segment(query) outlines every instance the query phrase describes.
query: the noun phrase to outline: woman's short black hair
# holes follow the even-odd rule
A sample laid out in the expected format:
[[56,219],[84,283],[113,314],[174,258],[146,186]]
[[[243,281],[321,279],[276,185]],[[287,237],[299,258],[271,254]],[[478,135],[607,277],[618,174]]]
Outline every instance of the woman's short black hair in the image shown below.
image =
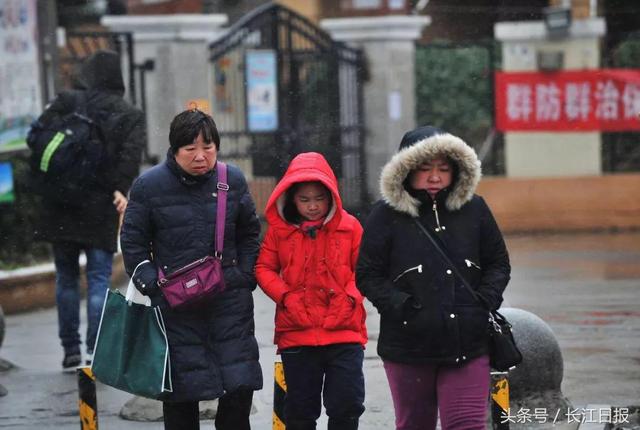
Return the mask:
[[192,144],[201,132],[204,140],[207,144],[213,142],[218,150],[220,146],[220,139],[216,124],[211,116],[197,109],[190,109],[182,112],[175,116],[170,125],[169,142],[171,148],[175,154],[180,147]]
[[331,208],[333,196],[329,188],[319,181],[310,181],[306,182],[297,182],[291,185],[285,192],[285,200],[283,210],[283,216],[286,221],[292,224],[298,224],[302,221],[302,217],[297,209],[294,201],[294,197],[298,189],[302,186],[306,184],[316,183],[321,185],[325,190],[329,199],[330,199],[329,206]]

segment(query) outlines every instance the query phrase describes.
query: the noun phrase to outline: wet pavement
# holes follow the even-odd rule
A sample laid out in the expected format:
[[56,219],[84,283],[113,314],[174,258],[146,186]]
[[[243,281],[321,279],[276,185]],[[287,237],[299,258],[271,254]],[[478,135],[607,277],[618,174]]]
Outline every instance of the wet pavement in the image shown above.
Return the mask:
[[542,237],[510,237],[507,242],[512,254],[513,278],[505,296],[509,305],[533,312],[549,324],[558,340],[563,354],[564,368],[563,392],[575,405],[606,404],[623,406],[640,404],[640,232],[618,234],[566,235]]
[[[590,234],[547,236],[511,236],[506,239],[512,257],[513,277],[505,295],[506,304],[535,313],[549,324],[558,339],[564,359],[563,392],[576,407],[597,404],[626,406],[640,404],[640,232],[612,234]],[[0,356],[20,367],[7,372],[0,372],[0,383],[9,390],[9,396],[0,397],[0,429],[78,428],[76,380],[74,376],[60,373],[61,350],[58,344],[55,308],[7,317],[7,332]],[[366,411],[362,418],[360,428],[366,430],[393,429],[393,410],[382,365],[375,352],[379,318],[369,305],[368,327],[371,338],[365,354],[365,372],[367,388]],[[273,382],[273,362],[276,357],[272,339],[274,306],[258,289],[255,294],[256,308],[256,325],[266,386],[254,396],[255,413],[251,419],[253,429],[271,429]],[[162,423],[139,423],[122,420],[118,415],[122,405],[132,396],[98,384],[99,423],[101,429],[162,429]],[[326,419],[321,419],[318,428],[326,428]],[[207,422],[201,428],[213,428],[212,422]]]

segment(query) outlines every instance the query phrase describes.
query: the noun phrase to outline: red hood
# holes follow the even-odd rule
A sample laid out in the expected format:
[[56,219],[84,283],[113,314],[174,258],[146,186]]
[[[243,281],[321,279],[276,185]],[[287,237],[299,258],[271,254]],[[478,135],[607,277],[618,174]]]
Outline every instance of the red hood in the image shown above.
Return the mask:
[[298,154],[291,162],[282,179],[278,182],[267,203],[265,211],[267,222],[272,226],[287,224],[282,215],[282,209],[284,205],[285,192],[292,185],[297,182],[320,181],[331,191],[333,199],[333,204],[329,211],[325,224],[328,224],[330,220],[332,225],[336,225],[340,221],[342,209],[342,204],[338,189],[338,183],[333,171],[326,160],[321,154],[312,152]]

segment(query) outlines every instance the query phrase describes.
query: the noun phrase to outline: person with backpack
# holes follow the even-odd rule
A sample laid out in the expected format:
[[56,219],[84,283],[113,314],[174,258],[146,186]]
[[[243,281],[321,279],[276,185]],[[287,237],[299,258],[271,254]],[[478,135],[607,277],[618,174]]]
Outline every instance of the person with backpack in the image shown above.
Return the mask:
[[330,166],[321,154],[310,152],[297,155],[272,193],[266,206],[265,214],[269,228],[262,244],[256,267],[257,283],[276,304],[274,341],[282,358],[287,389],[284,416],[287,430],[314,430],[324,402],[330,430],[356,430],[359,425],[359,418],[364,411],[364,379],[363,370],[364,348],[367,338],[363,297],[355,286],[355,269],[362,232],[362,228],[358,220],[343,209],[337,180]]
[[105,295],[110,284],[113,256],[116,251],[120,217],[127,205],[127,194],[133,180],[138,174],[146,138],[146,126],[143,112],[123,99],[125,89],[120,63],[120,56],[116,52],[100,50],[94,53],[84,61],[74,89],[60,93],[33,125],[27,138],[32,154],[33,191],[43,196],[39,225],[34,237],[52,244],[56,273],[56,301],[58,313],[58,330],[64,352],[62,364],[63,370],[72,370],[82,362],[80,323],[79,258],[82,251],[86,256],[87,302],[86,361],[90,363]]

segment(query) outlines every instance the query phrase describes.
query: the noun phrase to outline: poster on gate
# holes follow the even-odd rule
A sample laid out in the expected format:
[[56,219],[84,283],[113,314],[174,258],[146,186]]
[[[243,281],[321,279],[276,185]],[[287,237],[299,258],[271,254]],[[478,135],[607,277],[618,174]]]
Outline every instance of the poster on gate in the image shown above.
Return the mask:
[[278,127],[277,73],[276,54],[274,50],[248,50],[245,57],[246,77],[247,128],[251,132],[270,132],[275,131]]
[[594,131],[612,132],[640,130],[640,69],[599,69],[595,70],[547,72],[497,72],[495,78],[496,126],[499,131],[557,131],[561,132]]

